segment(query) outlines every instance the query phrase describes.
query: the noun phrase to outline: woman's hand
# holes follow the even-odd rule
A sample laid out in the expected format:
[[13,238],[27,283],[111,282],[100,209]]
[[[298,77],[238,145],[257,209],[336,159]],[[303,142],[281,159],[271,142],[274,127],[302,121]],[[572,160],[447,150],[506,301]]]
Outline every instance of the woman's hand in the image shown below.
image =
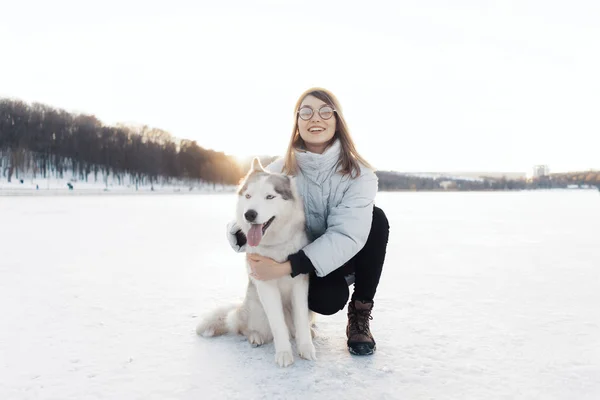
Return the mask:
[[251,276],[257,280],[266,281],[283,277],[291,274],[291,265],[289,261],[279,263],[272,259],[267,257],[261,256],[257,254],[247,254],[246,257],[251,269],[250,277]]

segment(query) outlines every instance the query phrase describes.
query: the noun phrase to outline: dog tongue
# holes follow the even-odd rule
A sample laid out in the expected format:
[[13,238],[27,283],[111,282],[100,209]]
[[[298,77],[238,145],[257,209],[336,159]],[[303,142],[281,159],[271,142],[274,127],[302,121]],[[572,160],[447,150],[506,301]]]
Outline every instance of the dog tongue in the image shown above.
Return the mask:
[[247,235],[248,243],[250,246],[255,247],[259,244],[262,238],[262,224],[252,224],[250,229]]

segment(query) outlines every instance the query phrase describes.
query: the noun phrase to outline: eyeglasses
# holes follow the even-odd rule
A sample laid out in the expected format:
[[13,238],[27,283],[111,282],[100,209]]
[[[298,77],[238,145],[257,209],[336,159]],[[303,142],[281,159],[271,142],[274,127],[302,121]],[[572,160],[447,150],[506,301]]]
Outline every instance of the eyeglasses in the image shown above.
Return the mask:
[[[319,115],[323,120],[327,120],[331,118],[336,110],[334,110],[331,106],[327,105],[322,105],[318,110]],[[314,111],[311,106],[303,106],[298,112],[299,117],[303,120],[308,120],[312,118]]]

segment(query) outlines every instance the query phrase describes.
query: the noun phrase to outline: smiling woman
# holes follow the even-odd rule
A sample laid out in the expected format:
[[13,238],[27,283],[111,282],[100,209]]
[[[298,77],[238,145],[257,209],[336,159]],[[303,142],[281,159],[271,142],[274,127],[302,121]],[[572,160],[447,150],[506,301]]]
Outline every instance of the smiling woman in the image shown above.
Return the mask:
[[[389,234],[389,224],[383,211],[373,205],[378,188],[378,181],[373,169],[357,152],[338,101],[332,93],[322,88],[313,88],[302,94],[296,103],[292,136],[285,156],[266,167],[268,171],[293,175],[306,214],[306,230],[309,236],[310,243],[297,252],[288,256],[288,260],[282,263],[263,257],[248,258],[253,278],[261,280],[275,279],[289,274],[293,277],[304,274],[309,276],[309,288],[308,301],[310,310],[325,315],[330,315],[344,309],[349,297],[348,282],[354,282],[354,292],[348,306],[347,343],[350,353],[358,355],[369,355],[375,351],[375,341],[370,331],[369,322],[374,303],[374,298],[383,267]],[[235,250],[243,250],[247,239],[240,234],[239,227],[229,224],[228,229],[229,240]],[[252,247],[259,244],[263,226],[259,226],[248,234],[247,245]],[[252,214],[245,219],[252,219]]]
[[295,153],[305,151],[316,154],[323,154],[327,148],[339,142],[342,151],[338,154],[342,168],[339,172],[352,175],[360,174],[361,166],[373,172],[373,168],[358,152],[355,145],[344,117],[340,103],[332,93],[322,88],[312,88],[301,95],[296,104],[296,114],[290,142],[285,157],[284,172],[294,175],[298,167]]
[[[332,106],[314,96],[307,96],[303,101],[298,112],[299,119],[298,122],[298,131],[300,136],[304,142],[307,150],[314,153],[322,154],[325,149],[330,142],[334,135],[336,130],[336,121],[332,117],[335,111]],[[321,121],[313,119],[316,111]]]

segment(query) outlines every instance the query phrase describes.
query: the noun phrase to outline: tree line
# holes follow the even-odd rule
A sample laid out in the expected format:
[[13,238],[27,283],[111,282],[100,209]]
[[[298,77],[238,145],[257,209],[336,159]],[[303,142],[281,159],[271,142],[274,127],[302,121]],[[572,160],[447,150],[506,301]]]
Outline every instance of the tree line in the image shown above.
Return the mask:
[[479,179],[468,180],[449,177],[441,177],[437,178],[423,177],[390,171],[376,171],[379,181],[379,190],[384,191],[427,191],[444,190],[467,191],[513,190],[527,190],[561,188],[566,188],[572,186],[582,187],[589,186],[597,186],[600,190],[600,172],[595,171],[555,174],[529,179],[509,179],[505,177],[497,178],[483,176]]
[[[18,179],[20,174],[31,174],[35,177],[45,178],[50,175],[62,177],[67,171],[71,171],[75,179],[86,181],[91,178],[98,182],[98,175],[105,178],[111,175],[119,181],[126,175],[142,182],[157,182],[159,178],[163,181],[171,179],[195,180],[230,185],[236,185],[248,169],[250,158],[241,165],[224,153],[202,148],[194,141],[176,138],[166,131],[146,126],[105,125],[93,115],[74,114],[39,103],[28,104],[18,100],[0,99],[0,177],[9,181],[14,178]],[[389,171],[377,171],[380,191],[411,190],[415,191],[438,190],[515,190],[549,188],[564,188],[570,185],[587,185],[600,187],[600,172],[592,171],[544,176],[532,180],[483,177],[478,180],[463,180],[450,177],[430,178]],[[262,156],[263,165],[270,163],[275,157]]]
[[152,181],[161,178],[191,179],[223,184],[237,184],[244,173],[233,158],[222,153],[202,148],[194,141],[175,138],[166,131],[146,126],[105,125],[93,115],[74,114],[39,103],[28,104],[18,100],[0,99],[0,158],[3,162],[0,176],[9,181],[20,173],[31,172],[36,176],[45,177],[51,172],[60,176],[67,171],[72,171],[76,178],[87,181],[91,175],[97,180],[98,174],[120,176],[125,174]]

